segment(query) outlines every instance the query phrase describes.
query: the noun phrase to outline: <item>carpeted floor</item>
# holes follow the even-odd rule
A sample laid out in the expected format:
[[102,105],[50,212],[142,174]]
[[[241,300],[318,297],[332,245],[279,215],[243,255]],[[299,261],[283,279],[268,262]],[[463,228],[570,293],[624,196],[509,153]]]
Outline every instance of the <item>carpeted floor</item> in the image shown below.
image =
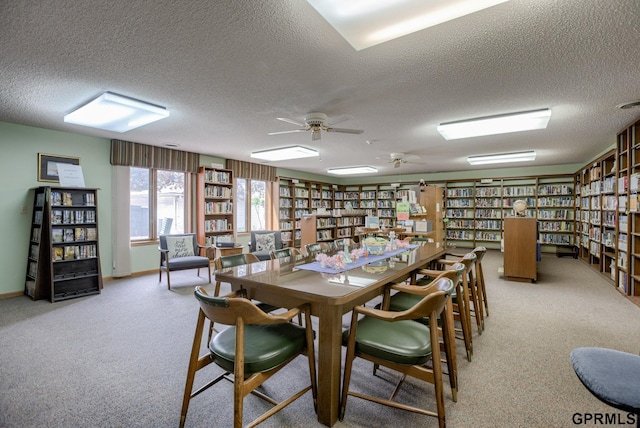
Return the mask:
[[[21,297],[0,300],[0,427],[174,427],[178,425],[187,364],[198,307],[192,293],[194,284],[204,284],[212,291],[205,278],[198,278],[194,271],[172,273],[172,292],[153,275],[106,282],[102,294],[53,304]],[[474,353],[472,363],[465,360],[463,346],[458,346],[459,384],[458,403],[452,402],[447,382],[445,386],[446,415],[448,427],[564,427],[576,425],[582,415],[597,413],[622,413],[601,403],[586,391],[572,371],[568,353],[577,346],[601,346],[638,354],[640,349],[640,308],[621,296],[609,282],[578,260],[545,255],[539,265],[539,279],[536,284],[509,282],[499,276],[502,254],[490,251],[484,259],[490,310],[482,336],[474,330]],[[398,411],[350,397],[344,422],[338,422],[335,427],[438,426],[434,418]],[[223,383],[192,400],[186,424],[191,427],[228,427],[232,420],[232,384]],[[262,425],[268,427],[319,427],[308,394]],[[294,390],[307,380],[305,362],[300,358],[263,388],[277,397]],[[351,386],[366,391],[392,391],[395,375],[387,372],[372,378],[370,365],[357,360]],[[401,399],[432,406],[432,387],[411,381],[402,388]],[[245,400],[245,422],[267,407],[252,395]]]

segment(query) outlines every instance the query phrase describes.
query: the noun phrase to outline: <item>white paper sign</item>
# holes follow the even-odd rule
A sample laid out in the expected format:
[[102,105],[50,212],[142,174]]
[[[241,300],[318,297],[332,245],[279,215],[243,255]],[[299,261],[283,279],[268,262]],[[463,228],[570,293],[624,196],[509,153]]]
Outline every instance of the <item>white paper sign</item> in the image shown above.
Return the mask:
[[81,166],[77,165],[73,165],[64,163],[58,163],[57,166],[60,185],[64,187],[85,187],[85,183]]

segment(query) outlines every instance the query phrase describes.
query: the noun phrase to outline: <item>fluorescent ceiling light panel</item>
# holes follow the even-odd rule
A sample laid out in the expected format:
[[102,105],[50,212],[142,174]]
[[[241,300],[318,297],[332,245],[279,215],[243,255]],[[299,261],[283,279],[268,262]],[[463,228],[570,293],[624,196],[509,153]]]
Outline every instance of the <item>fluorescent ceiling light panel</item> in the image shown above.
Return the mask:
[[315,157],[319,156],[319,152],[315,150],[300,146],[291,146],[282,148],[265,150],[251,153],[251,157],[254,158],[269,161],[278,161],[302,158]]
[[378,172],[377,168],[369,166],[358,166],[354,167],[334,168],[327,169],[327,172],[332,174],[341,175],[361,174],[368,173],[374,173]]
[[501,163],[531,161],[535,160],[536,156],[536,152],[532,150],[532,151],[515,152],[511,153],[496,154],[480,156],[468,156],[467,161],[472,165],[479,165]]
[[340,35],[357,50],[361,50],[397,38],[506,2],[509,0],[399,0],[395,1],[385,0],[307,0],[329,24],[333,26]]
[[459,139],[524,131],[540,129],[546,129],[551,115],[551,109],[545,109],[500,115],[464,120],[439,124],[436,130],[447,140]]
[[109,92],[105,92],[97,98],[87,104],[64,116],[64,122],[116,132],[122,133],[156,121],[165,118],[169,116],[169,111],[163,107],[151,104],[131,98]]

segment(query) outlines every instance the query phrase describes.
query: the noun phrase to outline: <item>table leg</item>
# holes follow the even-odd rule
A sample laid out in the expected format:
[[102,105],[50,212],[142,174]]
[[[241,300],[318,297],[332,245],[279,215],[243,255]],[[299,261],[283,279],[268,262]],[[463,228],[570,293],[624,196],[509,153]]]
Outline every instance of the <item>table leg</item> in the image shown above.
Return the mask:
[[326,306],[322,305],[319,309],[318,315],[319,321],[318,344],[318,421],[328,426],[332,426],[338,420],[341,374],[341,353],[342,315],[341,307],[333,306]]

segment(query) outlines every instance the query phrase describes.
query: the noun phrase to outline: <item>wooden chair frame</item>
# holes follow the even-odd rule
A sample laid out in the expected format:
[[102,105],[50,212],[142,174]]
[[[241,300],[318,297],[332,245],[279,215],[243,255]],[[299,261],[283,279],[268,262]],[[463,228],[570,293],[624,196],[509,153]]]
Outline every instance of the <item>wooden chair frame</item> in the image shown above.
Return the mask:
[[[441,361],[432,354],[433,369],[420,365],[413,365],[399,364],[356,351],[355,343],[359,314],[389,322],[394,322],[404,320],[412,320],[429,317],[430,339],[432,344],[439,343],[437,319],[444,309],[447,297],[443,291],[438,291],[434,283],[434,287],[419,290],[407,289],[402,290],[407,292],[425,294],[424,298],[417,304],[408,310],[400,312],[393,312],[361,306],[356,306],[352,311],[346,357],[340,408],[339,419],[343,421],[345,412],[348,395],[396,408],[438,418],[440,428],[445,426],[445,416]],[[359,357],[378,365],[386,367],[399,372],[406,376],[410,376],[424,381],[434,385],[437,411],[435,412],[395,401],[400,385],[395,388],[389,399],[377,397],[357,392],[349,391],[349,387],[354,357]]]
[[[221,298],[227,305],[211,305],[201,302],[190,356],[180,419],[180,428],[184,427],[190,400],[223,379],[234,383],[234,428],[242,427],[244,397],[251,393],[273,404],[272,408],[246,426],[253,427],[275,414],[310,390],[312,391],[314,409],[317,413],[317,392],[314,345],[314,336],[310,320],[310,309],[307,305],[291,309],[284,313],[275,315],[265,313],[245,297],[244,289]],[[276,367],[264,372],[254,373],[245,373],[244,369],[245,325],[270,325],[289,322],[301,313],[305,315],[306,323],[305,332],[306,348],[303,353],[307,355],[311,384],[279,403],[255,389],[267,380],[299,355],[298,354]],[[209,351],[199,357],[204,331],[204,323],[208,318],[213,325],[214,322],[236,327],[236,342],[234,371],[232,379],[229,372],[224,372],[195,391],[193,389],[196,372],[214,362]],[[207,294],[202,287],[196,287],[196,293]]]

